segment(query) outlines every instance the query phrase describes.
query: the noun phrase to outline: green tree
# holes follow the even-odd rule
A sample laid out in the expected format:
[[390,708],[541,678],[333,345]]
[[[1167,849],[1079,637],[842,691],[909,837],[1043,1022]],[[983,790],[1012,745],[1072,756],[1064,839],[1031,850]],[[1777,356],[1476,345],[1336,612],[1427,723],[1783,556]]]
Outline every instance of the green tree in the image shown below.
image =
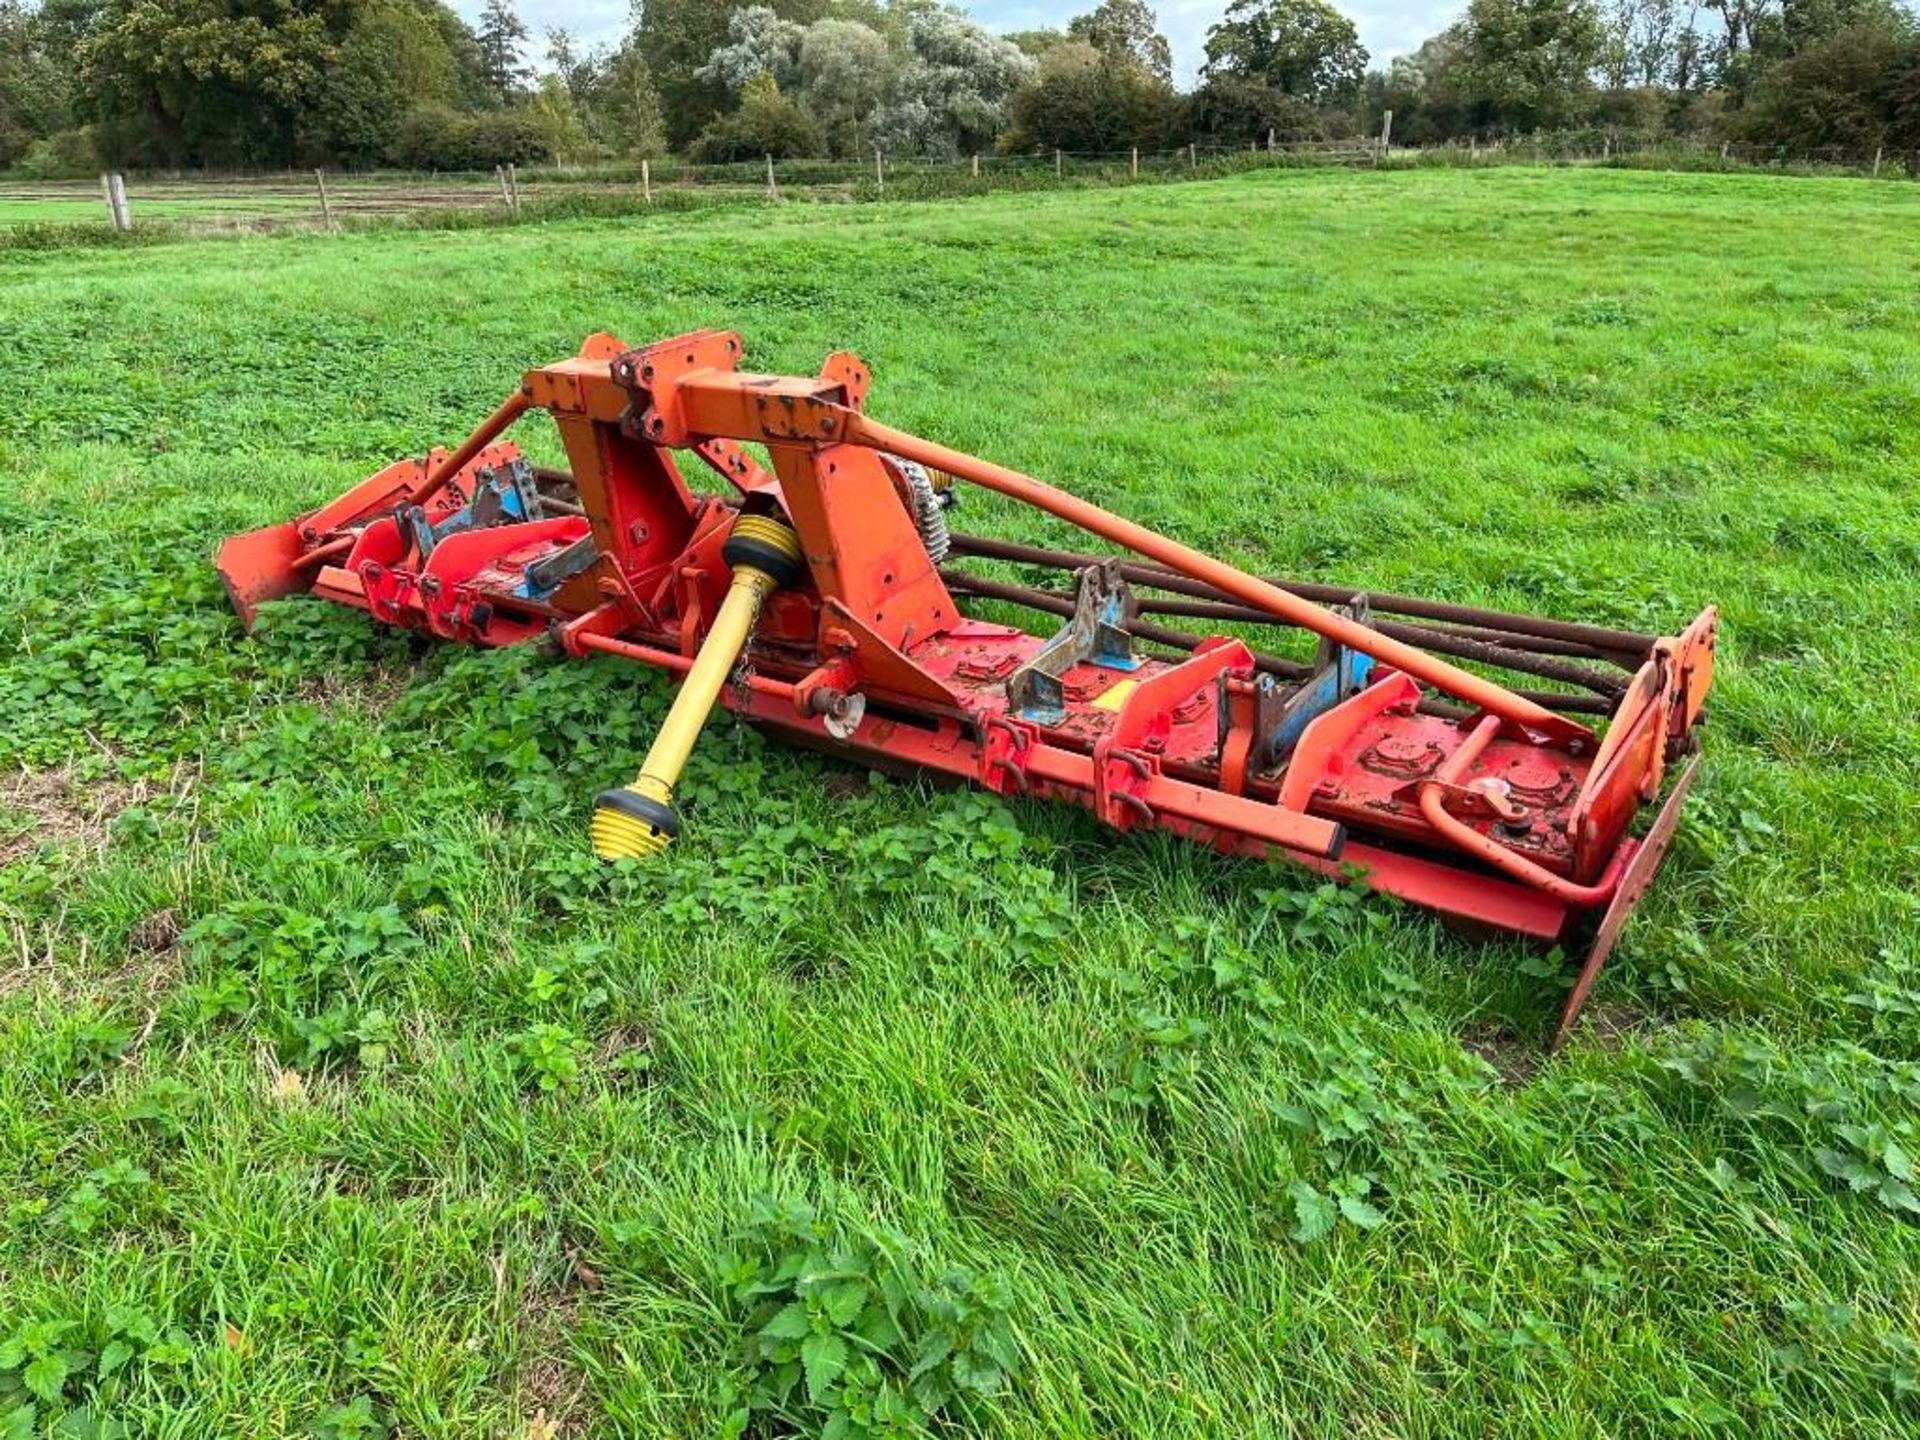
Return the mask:
[[815,120],[799,102],[781,93],[777,83],[770,74],[760,74],[746,84],[738,110],[714,120],[689,149],[693,158],[710,163],[726,163],[760,159],[811,158],[823,155],[826,143]]
[[1004,33],[1004,38],[1029,57],[1038,60],[1055,48],[1067,42],[1069,37],[1063,30],[1039,28]]
[[[636,20],[635,34],[639,50],[646,58],[665,116],[669,143],[676,148],[685,146],[731,102],[732,94],[722,80],[706,71],[715,51],[728,44],[729,19],[741,7],[740,0],[633,0]],[[773,0],[771,7],[779,18],[805,25],[826,15],[828,0]]]
[[876,110],[872,122],[876,142],[888,152],[948,157],[991,148],[1007,123],[1007,100],[1033,72],[1034,62],[1004,38],[991,34],[961,12],[931,8],[912,17],[907,28],[909,54],[901,66],[888,100]]
[[1920,48],[1909,26],[1885,22],[1885,17],[1815,40],[1767,71],[1757,84],[1751,102],[1738,114],[1733,127],[1741,138],[1794,150],[1831,147],[1863,156],[1886,144],[1899,149],[1920,146],[1920,103]]
[[1777,8],[1765,12],[1756,23],[1752,43],[1755,53],[1771,61],[1781,60],[1849,32],[1855,32],[1854,50],[1875,33],[1897,39],[1912,33],[1915,17],[1896,0],[1781,0]]
[[1016,91],[1007,106],[1011,125],[1000,145],[1007,152],[1056,149],[1081,152],[1118,152],[1135,145],[1152,150],[1165,144],[1178,110],[1178,98],[1170,84],[1125,54],[1103,53],[1084,41],[1075,40],[1050,50],[1037,64],[1034,75]]
[[1326,137],[1329,126],[1325,113],[1307,101],[1277,89],[1263,81],[1228,75],[1210,76],[1185,99],[1182,132],[1191,139],[1241,148],[1247,145],[1264,143],[1269,135],[1285,143]]
[[762,76],[771,76],[779,88],[792,89],[798,82],[800,49],[808,28],[782,17],[768,5],[753,5],[734,10],[728,20],[727,43],[715,48],[698,74],[720,82],[730,93],[741,93],[748,83]]
[[41,12],[63,37],[77,81],[76,116],[96,122],[102,157],[123,164],[233,165],[378,162],[397,141],[403,118],[412,108],[471,105],[477,98],[478,50],[470,30],[439,0],[169,0],[109,0],[89,8],[88,0],[61,0]]
[[1580,119],[1593,91],[1593,78],[1606,46],[1606,33],[1592,0],[1469,0],[1468,12],[1449,33],[1457,57],[1450,74],[1474,128],[1525,133],[1564,126]]
[[540,76],[524,104],[539,118],[550,141],[554,157],[564,162],[576,162],[593,157],[597,147],[588,130],[585,113],[575,102],[565,81],[557,74],[550,73]]
[[631,38],[611,56],[596,91],[592,114],[604,124],[603,139],[617,154],[632,158],[652,158],[664,155],[667,149],[667,129],[650,68],[636,43]]
[[582,47],[572,32],[563,27],[549,27],[546,31],[546,57],[552,73],[566,89],[573,104],[583,109],[590,105],[593,91],[605,59],[600,52]]
[[1383,110],[1393,111],[1393,136],[1406,144],[1421,145],[1449,139],[1470,129],[1457,82],[1460,54],[1458,33],[1452,30],[1428,39],[1412,54],[1393,58],[1386,70],[1369,77],[1368,127],[1376,133]]
[[[585,154],[597,150],[634,158],[660,156],[665,150],[662,116],[649,69],[632,36],[616,49],[582,47],[570,32],[558,28],[547,31],[547,57],[552,72],[543,78],[532,104],[552,120],[564,154]],[[563,110],[558,101],[562,94],[566,103]]]
[[327,70],[338,62],[351,12],[333,0],[175,0],[164,7],[146,0],[115,0],[97,17],[76,51],[87,101],[100,119],[103,147],[118,161],[239,165],[282,162],[291,156],[298,117],[311,106]]
[[1259,80],[1281,91],[1319,105],[1346,105],[1358,96],[1368,57],[1351,20],[1323,0],[1232,0],[1221,21],[1207,32],[1205,75]]
[[532,74],[523,52],[530,33],[507,0],[488,0],[477,33],[482,73],[491,96],[502,104],[508,102],[523,91]]
[[893,84],[897,61],[884,36],[866,24],[828,17],[804,29],[797,65],[802,99],[821,126],[831,155],[852,156],[867,151],[871,118]]
[[728,92],[722,82],[703,73],[714,50],[726,42],[729,16],[735,6],[732,0],[635,0],[637,48],[646,58],[663,107],[670,147],[684,148],[728,102]]
[[309,104],[298,117],[298,150],[310,163],[368,167],[391,161],[406,113],[419,105],[451,106],[460,99],[463,88],[462,68],[430,6],[411,0],[364,0],[339,48],[338,61],[324,72]]
[[1169,42],[1158,30],[1156,13],[1142,0],[1102,0],[1096,9],[1069,21],[1067,32],[1070,37],[1083,41],[1102,56],[1113,61],[1129,61],[1163,83],[1170,85],[1172,78],[1172,58]]
[[72,127],[74,92],[70,55],[63,53],[62,39],[43,11],[29,8],[18,0],[0,0],[0,169],[15,164],[36,144]]

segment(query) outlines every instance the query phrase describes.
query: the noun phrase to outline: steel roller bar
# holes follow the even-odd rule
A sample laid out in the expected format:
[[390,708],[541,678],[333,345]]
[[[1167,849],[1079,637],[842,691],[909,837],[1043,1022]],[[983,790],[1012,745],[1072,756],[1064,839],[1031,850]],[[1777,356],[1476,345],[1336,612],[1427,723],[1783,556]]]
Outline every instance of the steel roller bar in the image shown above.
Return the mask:
[[[1607,696],[1619,696],[1628,685],[1625,677],[1446,630],[1376,618],[1369,623],[1382,633],[1435,652],[1578,686]],[[1225,603],[1191,600],[1166,600],[1150,597],[1139,600],[1138,609],[1141,613],[1175,615],[1245,624],[1274,624],[1273,617],[1249,608]]]
[[[1070,619],[1076,602],[1062,593],[996,581],[944,566],[942,573],[952,593],[1002,601]],[[1570,714],[1610,716],[1617,707],[1617,697],[1527,689],[1513,692],[1532,702]],[[1143,641],[1189,652],[1206,637],[1138,620],[1128,630]],[[1256,650],[1252,655],[1257,669],[1281,679],[1299,680],[1312,673],[1312,666]],[[1419,706],[1423,712],[1459,718],[1474,713],[1471,709],[1427,699]]]
[[[1608,654],[1644,659],[1657,637],[1603,627],[1457,605],[1351,587],[1275,578],[1268,582],[1302,598],[1322,603],[1347,604],[1364,594],[1377,611],[1417,618],[1491,628],[1591,646]],[[952,535],[952,553],[1064,569],[1073,569],[1109,561],[1116,557],[1052,549],[957,532]],[[1228,598],[1218,589],[1157,565],[1123,562],[1122,573],[1131,581],[1205,599]]]

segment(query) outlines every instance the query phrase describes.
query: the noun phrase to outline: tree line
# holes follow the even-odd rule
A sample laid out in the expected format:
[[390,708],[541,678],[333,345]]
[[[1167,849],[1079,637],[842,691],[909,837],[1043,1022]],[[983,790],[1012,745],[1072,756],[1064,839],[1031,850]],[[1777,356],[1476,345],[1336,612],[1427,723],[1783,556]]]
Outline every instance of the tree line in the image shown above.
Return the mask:
[[629,29],[615,44],[585,45],[564,29],[533,37],[508,0],[491,0],[472,26],[438,0],[0,0],[0,169],[40,176],[123,168],[331,166],[469,170],[507,162],[629,160],[677,153],[708,162],[773,158],[1105,151],[1258,143],[1374,133],[1390,109],[1396,141],[1413,144],[1592,127],[1813,148],[1920,150],[1920,32],[1904,0],[1468,0],[1458,20],[1411,54],[1374,67],[1352,21],[1325,0],[1232,0],[1205,38],[1205,62],[1190,90],[1175,85],[1171,49],[1147,0],[1102,0],[1061,27],[995,35],[958,8],[922,0],[635,0]]

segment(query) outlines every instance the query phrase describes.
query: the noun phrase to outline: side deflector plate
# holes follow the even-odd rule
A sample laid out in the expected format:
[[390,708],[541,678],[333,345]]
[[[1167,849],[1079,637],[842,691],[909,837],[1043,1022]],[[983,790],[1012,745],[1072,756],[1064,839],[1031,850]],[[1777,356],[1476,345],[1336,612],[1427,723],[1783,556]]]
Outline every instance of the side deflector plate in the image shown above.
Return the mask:
[[1558,1051],[1568,1038],[1596,980],[1634,909],[1655,875],[1675,833],[1683,804],[1699,765],[1698,755],[1689,760],[1676,778],[1656,820],[1633,855],[1604,916],[1578,978],[1565,1004],[1550,1048]]

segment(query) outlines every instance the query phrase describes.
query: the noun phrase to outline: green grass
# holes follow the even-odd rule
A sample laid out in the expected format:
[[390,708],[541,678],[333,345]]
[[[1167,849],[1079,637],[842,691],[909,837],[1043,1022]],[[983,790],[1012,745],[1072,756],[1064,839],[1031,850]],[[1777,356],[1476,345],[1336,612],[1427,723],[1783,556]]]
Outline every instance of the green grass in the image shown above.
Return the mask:
[[[521,1435],[543,1410],[571,1435],[711,1435],[799,1341],[754,1336],[790,1300],[825,1398],[841,1329],[867,1325],[883,1278],[903,1319],[868,1332],[883,1377],[953,1343],[932,1431],[1005,1435],[1896,1435],[1920,1424],[1920,1238],[1904,1181],[1920,1089],[1920,659],[1914,643],[1920,564],[1920,190],[1834,181],[1506,169],[1391,173],[1278,172],[1207,184],[901,205],[0,256],[0,1293],[0,1386],[32,1380],[42,1422],[81,1405],[142,1435]],[[1668,631],[1716,601],[1727,621],[1703,778],[1668,866],[1598,990],[1595,1024],[1560,1058],[1536,1054],[1566,972],[1517,945],[1472,946],[1419,915],[1045,807],[862,777],[716,721],[683,788],[690,830],[661,871],[606,873],[585,852],[589,797],[630,774],[669,693],[638,669],[418,646],[346,612],[292,602],[243,638],[208,564],[218,537],[314,505],[393,456],[462,434],[519,375],[604,327],[637,342],[704,325],[740,328],[756,365],[804,371],[841,346],[872,362],[878,416],[1029,470],[1248,565]],[[1049,542],[1066,534],[976,495],[969,526]],[[850,1280],[741,1285],[836,1245]],[[827,1420],[800,1381],[789,1409],[807,1434]]]

